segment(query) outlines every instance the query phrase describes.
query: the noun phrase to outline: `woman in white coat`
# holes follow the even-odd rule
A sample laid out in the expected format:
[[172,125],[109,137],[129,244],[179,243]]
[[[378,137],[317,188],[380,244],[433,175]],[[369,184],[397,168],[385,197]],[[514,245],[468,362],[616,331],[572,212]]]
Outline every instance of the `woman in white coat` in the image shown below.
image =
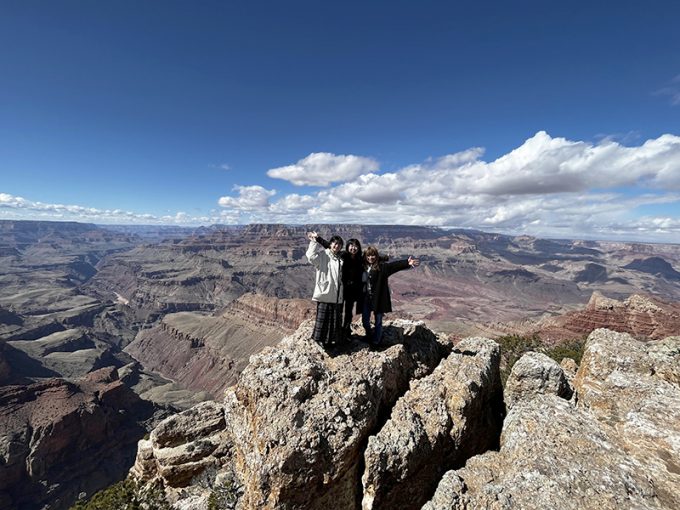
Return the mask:
[[316,269],[315,285],[312,300],[317,303],[316,319],[312,336],[313,340],[322,345],[338,344],[342,343],[342,311],[343,305],[342,266],[343,262],[340,255],[344,242],[340,236],[333,236],[330,240],[330,247],[326,249],[316,241],[317,232],[308,232],[310,243],[306,253],[308,260]]

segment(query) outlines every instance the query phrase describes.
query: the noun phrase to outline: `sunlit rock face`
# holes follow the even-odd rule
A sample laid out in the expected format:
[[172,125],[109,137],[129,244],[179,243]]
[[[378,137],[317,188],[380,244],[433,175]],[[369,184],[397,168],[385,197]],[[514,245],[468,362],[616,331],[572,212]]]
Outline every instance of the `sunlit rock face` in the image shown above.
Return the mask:
[[409,391],[397,401],[386,424],[374,435],[370,437],[364,456],[365,471],[362,477],[363,493],[362,508],[419,508],[431,495],[443,473],[449,468],[462,466],[469,457],[496,447],[502,423],[503,407],[499,370],[500,351],[496,342],[481,338],[468,338],[458,343],[451,355],[441,362],[432,374],[411,383]]
[[[187,469],[199,466],[206,459],[210,459],[193,477],[204,476],[210,467],[214,475],[229,473],[241,490],[240,508],[354,508],[361,503],[362,458],[368,438],[379,430],[400,397],[407,391],[411,382],[428,376],[453,347],[418,322],[398,320],[386,323],[385,345],[378,350],[370,350],[366,344],[355,342],[344,351],[328,353],[311,341],[311,321],[306,322],[291,336],[253,357],[234,387],[227,390],[224,402],[224,426],[208,432],[190,433],[178,425],[177,439],[163,447],[157,438],[168,434],[152,433],[150,442],[141,442],[133,475],[146,480],[162,479],[175,499],[187,493],[185,477],[167,474],[167,466],[174,465],[174,472],[181,472],[177,462],[168,463],[168,448],[174,449],[174,459],[180,458],[187,445],[209,442],[220,436],[222,442],[202,458],[192,458],[187,463]],[[196,413],[196,420],[202,420],[203,413]]]
[[569,402],[556,384],[549,384],[551,378],[557,382],[555,367],[543,371],[542,383],[534,385],[536,392],[512,390],[514,402],[504,422],[499,451],[471,458],[463,469],[446,472],[426,509],[511,508],[542,509],[552,508],[587,509],[679,508],[680,502],[680,471],[677,460],[680,455],[680,336],[643,344],[627,334],[598,329],[589,336],[583,360],[574,380],[574,396]]
[[235,385],[226,391],[224,403],[204,403],[165,421],[139,447],[133,476],[150,484],[161,480],[176,508],[199,508],[218,490],[229,491],[232,508],[461,509],[550,509],[678,508],[680,419],[680,336],[641,343],[629,335],[601,329],[590,334],[581,365],[574,376],[572,363],[558,363],[540,353],[526,353],[516,364],[503,391],[499,381],[499,346],[485,338],[465,338],[454,347],[415,321],[398,320],[386,323],[386,344],[376,351],[358,341],[341,351],[326,352],[310,340],[311,321],[278,344],[253,357]]

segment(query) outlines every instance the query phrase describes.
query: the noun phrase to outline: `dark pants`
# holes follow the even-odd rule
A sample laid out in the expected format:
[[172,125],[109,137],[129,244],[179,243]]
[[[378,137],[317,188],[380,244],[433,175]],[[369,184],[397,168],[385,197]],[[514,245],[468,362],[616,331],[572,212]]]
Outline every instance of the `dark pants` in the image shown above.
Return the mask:
[[346,300],[344,304],[344,312],[343,329],[349,329],[351,323],[353,318],[353,311],[356,301]]
[[363,288],[361,283],[357,284],[353,284],[353,281],[346,284],[344,295],[344,313],[343,328],[348,331],[354,315],[354,308],[358,305],[360,310],[362,310],[363,293]]
[[317,306],[316,319],[312,336],[313,340],[322,345],[326,346],[332,344],[339,344],[342,340],[342,303],[337,304],[333,303],[327,303],[317,302]]
[[[362,321],[368,340],[375,344],[379,344],[382,337],[382,325],[383,313],[375,313],[373,309],[372,300],[368,296],[364,299],[363,306]],[[372,312],[374,312],[375,322],[375,331],[371,337],[370,318]]]

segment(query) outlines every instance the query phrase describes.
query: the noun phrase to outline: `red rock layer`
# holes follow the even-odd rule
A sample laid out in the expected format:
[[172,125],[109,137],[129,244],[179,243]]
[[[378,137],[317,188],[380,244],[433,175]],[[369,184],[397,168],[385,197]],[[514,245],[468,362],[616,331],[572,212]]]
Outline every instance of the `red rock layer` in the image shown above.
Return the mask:
[[605,328],[655,340],[680,334],[680,303],[666,303],[658,299],[635,294],[623,301],[619,301],[607,298],[595,292],[584,310],[569,312],[561,316],[543,321],[536,332],[545,341],[560,341],[588,334],[597,328]]
[[288,333],[295,331],[303,321],[314,316],[316,307],[312,300],[298,299],[280,299],[253,294],[245,294],[230,304],[222,315],[227,316],[232,313],[252,322],[280,328]]

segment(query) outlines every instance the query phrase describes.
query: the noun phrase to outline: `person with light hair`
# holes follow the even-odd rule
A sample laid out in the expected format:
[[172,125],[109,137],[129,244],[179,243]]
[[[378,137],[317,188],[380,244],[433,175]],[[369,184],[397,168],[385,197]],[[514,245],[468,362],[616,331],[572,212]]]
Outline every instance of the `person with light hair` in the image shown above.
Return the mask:
[[[388,282],[389,277],[396,272],[407,269],[417,267],[420,263],[419,259],[410,256],[406,259],[389,262],[384,262],[381,258],[377,249],[373,246],[369,246],[364,252],[365,270],[363,274],[364,290],[362,321],[368,342],[376,346],[380,344],[383,330],[382,326],[383,314],[391,312],[392,308],[390,292]],[[370,320],[372,312],[374,316],[375,328],[371,333]]]

